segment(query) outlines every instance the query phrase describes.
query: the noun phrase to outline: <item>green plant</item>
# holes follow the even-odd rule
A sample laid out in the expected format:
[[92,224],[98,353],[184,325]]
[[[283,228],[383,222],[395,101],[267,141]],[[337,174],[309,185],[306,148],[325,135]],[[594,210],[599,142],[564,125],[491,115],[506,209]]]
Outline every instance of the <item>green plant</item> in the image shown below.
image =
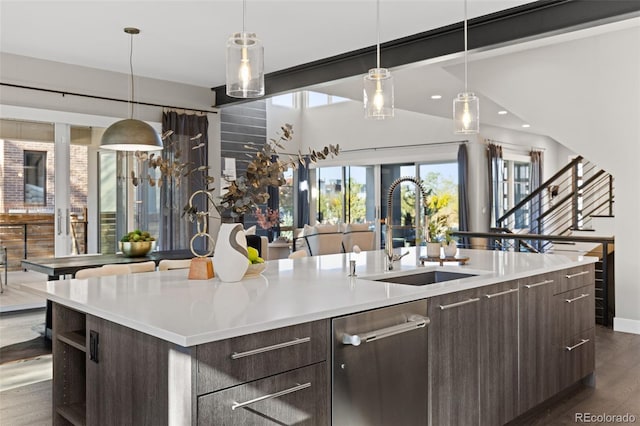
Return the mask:
[[447,217],[442,215],[434,215],[429,218],[429,222],[427,227],[428,235],[428,242],[441,242],[445,237],[446,232],[447,228]]

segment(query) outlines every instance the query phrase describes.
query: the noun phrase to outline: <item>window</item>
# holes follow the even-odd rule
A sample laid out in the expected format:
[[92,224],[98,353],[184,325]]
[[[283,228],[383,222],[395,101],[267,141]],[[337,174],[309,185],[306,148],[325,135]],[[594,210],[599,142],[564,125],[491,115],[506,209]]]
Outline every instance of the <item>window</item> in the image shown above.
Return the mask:
[[343,167],[325,167],[317,169],[318,214],[317,220],[322,223],[330,223],[334,224],[343,222],[344,213],[343,176]]
[[349,101],[350,99],[318,92],[310,91],[306,91],[306,107],[310,108],[329,105]]
[[47,156],[45,151],[24,151],[24,159],[23,163],[24,171],[24,203],[32,205],[46,205],[46,182],[47,178],[46,167]]
[[[504,159],[503,184],[503,192],[501,205],[502,211],[498,213],[499,218],[515,206],[530,194],[530,183],[531,163],[526,158],[518,159],[508,159],[508,157]],[[514,229],[522,229],[529,228],[530,224],[530,218],[529,205],[527,204],[517,211],[514,218]]]
[[288,93],[281,95],[275,96],[271,98],[271,104],[275,106],[279,106],[289,108],[295,108],[296,104],[295,99],[295,93]]

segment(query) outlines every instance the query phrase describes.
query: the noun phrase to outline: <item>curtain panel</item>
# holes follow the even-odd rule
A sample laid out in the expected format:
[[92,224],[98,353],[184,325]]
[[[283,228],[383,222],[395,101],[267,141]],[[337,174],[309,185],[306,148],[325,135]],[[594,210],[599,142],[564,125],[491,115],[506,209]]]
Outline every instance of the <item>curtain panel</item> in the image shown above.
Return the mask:
[[[531,164],[530,185],[530,192],[532,193],[539,188],[543,181],[543,153],[540,151],[530,151]],[[538,219],[542,212],[542,193],[540,193],[530,201],[530,232],[536,234],[540,234],[544,233],[542,223],[539,223]],[[534,244],[539,250],[541,241],[533,241]]]
[[[469,231],[469,210],[468,187],[468,155],[466,143],[463,143],[459,145],[457,157],[458,169],[458,202],[459,230],[462,231]],[[461,246],[465,248],[470,248],[470,242],[468,237],[462,237],[459,241]]]
[[[179,178],[164,176],[160,198],[161,212],[161,229],[159,245],[161,250],[177,250],[190,248],[190,240],[197,232],[197,224],[182,216],[191,196],[194,192],[206,188],[206,183],[203,177],[208,172],[206,170],[192,172]],[[206,115],[179,113],[171,110],[163,112],[162,127],[162,132],[173,131],[173,134],[163,141],[163,151],[159,154],[172,163],[176,162],[188,165],[186,170],[195,170],[199,167],[208,165],[208,119]],[[196,196],[193,201],[194,207],[199,211],[206,211],[207,207],[207,196]],[[204,238],[197,238],[194,242],[194,248],[199,252],[206,251],[208,241]]]
[[491,202],[491,213],[489,218],[488,229],[498,226],[496,222],[502,212],[501,205],[503,198],[503,189],[502,185],[504,178],[504,168],[502,148],[501,146],[495,144],[489,143],[487,149],[489,188],[489,199]]

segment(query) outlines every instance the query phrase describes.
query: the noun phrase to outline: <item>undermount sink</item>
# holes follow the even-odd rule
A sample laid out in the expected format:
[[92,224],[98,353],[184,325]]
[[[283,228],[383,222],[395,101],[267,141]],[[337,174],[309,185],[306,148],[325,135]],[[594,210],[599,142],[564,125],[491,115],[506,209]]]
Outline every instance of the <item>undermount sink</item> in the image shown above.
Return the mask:
[[385,282],[408,285],[419,286],[466,278],[473,277],[477,274],[454,272],[436,270],[434,271],[429,271],[413,274],[403,275],[373,279],[373,281]]

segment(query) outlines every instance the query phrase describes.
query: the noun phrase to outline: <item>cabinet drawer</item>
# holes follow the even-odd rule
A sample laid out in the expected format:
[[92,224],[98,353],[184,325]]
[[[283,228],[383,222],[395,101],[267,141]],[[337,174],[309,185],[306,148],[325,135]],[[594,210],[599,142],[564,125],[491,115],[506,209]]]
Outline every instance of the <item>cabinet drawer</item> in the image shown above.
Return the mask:
[[559,336],[560,342],[564,342],[569,338],[579,333],[590,329],[595,326],[595,285],[591,284],[580,288],[559,294],[554,296],[558,322]]
[[197,346],[196,350],[197,364],[197,391],[198,395],[226,388],[303,366],[327,360],[328,320],[322,320],[234,338]]
[[555,293],[561,293],[588,285],[595,282],[595,270],[594,264],[588,264],[575,267],[562,271],[557,272],[559,279],[555,289]]
[[198,398],[197,406],[198,412],[198,425],[275,425],[328,425],[328,381],[326,375],[326,361],[316,364],[210,394]]
[[595,327],[567,339],[564,343],[559,346],[560,368],[560,386],[562,390],[591,373],[595,370]]

